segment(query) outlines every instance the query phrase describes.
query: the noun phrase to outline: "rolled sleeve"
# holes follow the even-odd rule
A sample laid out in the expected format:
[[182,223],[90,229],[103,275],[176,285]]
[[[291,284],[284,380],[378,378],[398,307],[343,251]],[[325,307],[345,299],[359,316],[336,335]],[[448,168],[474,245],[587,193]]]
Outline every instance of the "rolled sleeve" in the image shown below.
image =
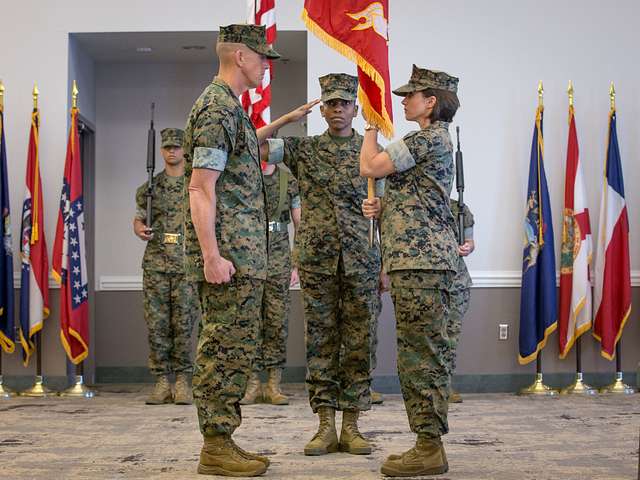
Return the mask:
[[399,140],[388,145],[385,149],[385,151],[389,156],[394,165],[396,171],[400,173],[416,166],[416,162],[404,140]]
[[146,210],[142,209],[138,207],[136,210],[135,217],[137,220],[144,221],[146,220]]
[[224,171],[228,158],[228,153],[222,149],[203,147],[195,147],[194,151],[193,166],[194,169],[206,169],[220,171]]
[[291,209],[297,209],[301,208],[301,200],[299,195],[295,195],[291,200]]
[[473,240],[474,238],[474,230],[473,226],[465,228],[464,229],[464,239],[467,240]]
[[268,164],[274,164],[281,163],[284,158],[284,140],[281,138],[271,138],[267,140],[269,149],[268,160]]

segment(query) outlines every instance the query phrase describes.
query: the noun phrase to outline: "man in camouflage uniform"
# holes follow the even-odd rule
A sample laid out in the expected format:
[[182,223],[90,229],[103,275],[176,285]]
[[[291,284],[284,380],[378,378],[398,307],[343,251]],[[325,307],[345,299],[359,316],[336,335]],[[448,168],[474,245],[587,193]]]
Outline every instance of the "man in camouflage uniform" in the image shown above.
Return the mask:
[[142,263],[143,273],[144,312],[148,329],[149,351],[149,369],[157,379],[153,392],[145,403],[153,405],[168,403],[174,401],[168,376],[172,373],[176,373],[175,404],[192,404],[190,377],[192,372],[191,349],[191,336],[195,322],[199,320],[199,309],[192,284],[185,280],[183,261],[183,215],[182,206],[184,185],[183,130],[168,128],[161,131],[161,151],[166,168],[153,178],[152,217],[151,229],[146,225],[147,183],[141,185],[136,192],[137,210],[133,225],[135,234],[147,243]]
[[185,256],[187,277],[198,285],[202,316],[193,381],[200,428],[204,439],[197,472],[204,474],[234,476],[257,476],[265,472],[270,461],[266,458],[244,451],[230,437],[241,422],[239,402],[244,394],[255,354],[261,318],[262,298],[267,269],[267,222],[265,210],[265,190],[261,171],[259,149],[255,129],[237,98],[244,92],[261,84],[269,59],[280,57],[266,42],[264,26],[246,25],[230,25],[220,28],[216,50],[220,65],[218,74],[197,99],[188,118],[185,133],[185,174],[189,192],[185,197]]
[[[262,315],[262,326],[259,333],[259,342],[251,376],[244,396],[240,403],[242,405],[253,404],[260,400],[275,405],[288,405],[288,399],[280,390],[282,370],[286,362],[286,347],[288,332],[288,319],[290,308],[290,285],[297,276],[296,271],[292,272],[289,232],[288,227],[292,220],[294,225],[294,236],[300,222],[301,210],[297,182],[286,165],[282,164],[276,165],[263,165],[263,175],[266,192],[266,201],[268,228],[268,269],[263,298]],[[266,386],[261,385],[259,373],[267,369],[268,379]]]
[[[306,325],[307,383],[312,410],[319,415],[319,430],[304,448],[305,455],[321,455],[339,450],[355,454],[369,454],[372,447],[357,429],[358,412],[370,409],[370,349],[369,330],[380,270],[380,259],[378,245],[368,248],[368,222],[360,212],[361,202],[367,195],[367,181],[359,175],[358,160],[362,136],[353,130],[352,122],[357,113],[356,99],[357,78],[346,74],[330,74],[320,78],[322,111],[329,128],[321,135],[298,138],[292,137],[268,140],[268,149],[263,148],[263,155],[272,163],[285,162],[299,181],[303,215],[295,247],[302,291]],[[258,131],[259,139],[267,138],[278,128],[291,121],[289,114]],[[335,426],[335,410],[343,410],[342,428],[339,442]],[[344,344],[344,355],[340,358],[340,346]]]
[[[471,287],[472,283],[464,258],[473,252],[475,247],[473,235],[474,218],[466,203],[463,208],[463,212],[464,240],[463,244],[458,246],[458,267],[453,281],[453,285],[450,295],[450,320],[447,327],[447,331],[451,344],[448,361],[451,376],[453,376],[456,366],[456,353],[462,326],[462,320],[468,309],[470,300]],[[458,201],[451,198],[450,203],[453,216],[457,220],[460,211]],[[449,401],[451,403],[461,403],[462,401],[460,394],[452,389]]]
[[402,96],[406,119],[419,123],[420,129],[387,146],[384,152],[376,152],[376,127],[367,126],[360,159],[360,172],[367,177],[386,177],[381,219],[381,231],[384,268],[389,275],[396,316],[398,344],[398,370],[403,396],[411,430],[417,434],[416,446],[401,455],[392,455],[382,464],[381,472],[390,476],[436,475],[448,472],[448,464],[441,437],[448,432],[447,413],[451,374],[448,360],[451,346],[447,331],[450,314],[450,294],[458,264],[457,244],[454,227],[455,223],[449,204],[454,174],[453,149],[448,127],[459,106],[456,94],[458,79],[445,73],[418,68],[415,64],[409,83],[393,92]]

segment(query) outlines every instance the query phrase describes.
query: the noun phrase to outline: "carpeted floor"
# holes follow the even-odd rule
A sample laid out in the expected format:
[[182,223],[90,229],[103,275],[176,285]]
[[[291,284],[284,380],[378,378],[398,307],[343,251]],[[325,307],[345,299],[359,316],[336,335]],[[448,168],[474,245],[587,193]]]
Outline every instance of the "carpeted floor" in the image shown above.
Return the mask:
[[[99,396],[91,400],[54,398],[38,399],[16,398],[0,402],[0,479],[171,479],[208,478],[195,474],[201,443],[194,406],[145,406],[144,401],[149,385],[109,386],[98,387]],[[446,448],[451,470],[439,479],[492,479],[625,480],[637,478],[640,417],[640,395],[623,397],[601,396],[594,398],[524,398],[504,394],[464,395],[464,403],[450,407],[450,434],[446,436]],[[370,456],[353,456],[341,453],[320,457],[305,457],[302,453],[303,446],[315,432],[316,420],[310,409],[302,385],[287,385],[285,390],[292,395],[292,405],[285,407],[258,405],[243,407],[243,424],[234,437],[242,447],[268,455],[273,463],[263,478],[282,479],[380,479],[379,466],[388,454],[403,451],[411,446],[414,437],[409,431],[401,396],[385,395],[385,403],[364,414],[361,420],[361,430],[375,447]]]

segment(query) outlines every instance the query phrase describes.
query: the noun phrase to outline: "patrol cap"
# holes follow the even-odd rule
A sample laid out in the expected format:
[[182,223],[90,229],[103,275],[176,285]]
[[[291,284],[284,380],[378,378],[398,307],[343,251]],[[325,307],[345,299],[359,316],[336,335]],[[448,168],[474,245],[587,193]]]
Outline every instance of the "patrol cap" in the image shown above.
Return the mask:
[[319,80],[321,91],[321,101],[325,102],[334,99],[341,99],[349,101],[355,101],[357,97],[358,81],[357,77],[343,73],[333,73],[320,77]]
[[428,89],[435,89],[444,90],[457,93],[457,89],[459,80],[458,78],[450,75],[445,72],[420,68],[414,64],[409,82],[393,91],[394,95],[405,96],[411,93]]
[[220,26],[218,39],[218,43],[242,43],[255,52],[265,56],[270,59],[275,59],[280,58],[280,54],[274,50],[271,46],[266,43],[266,31],[264,25],[234,24],[226,26]]
[[173,146],[176,147],[182,147],[183,144],[184,132],[183,130],[175,128],[165,128],[160,132],[161,138],[161,147],[165,148]]

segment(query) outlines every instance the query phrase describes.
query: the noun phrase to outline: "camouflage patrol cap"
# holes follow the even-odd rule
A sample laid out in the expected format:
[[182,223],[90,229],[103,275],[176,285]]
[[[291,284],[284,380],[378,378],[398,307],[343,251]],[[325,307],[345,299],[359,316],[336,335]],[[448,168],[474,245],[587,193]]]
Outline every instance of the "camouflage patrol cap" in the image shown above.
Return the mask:
[[165,148],[173,146],[176,147],[182,147],[183,144],[184,132],[183,130],[175,128],[165,128],[160,132],[161,136],[161,147]]
[[407,84],[393,90],[393,93],[400,96],[404,96],[414,92],[429,89],[435,89],[444,90],[456,93],[459,79],[441,71],[431,70],[420,68],[414,64],[410,80]]
[[357,97],[358,81],[357,77],[343,73],[332,73],[319,78],[319,82],[321,87],[321,101],[326,102],[335,99],[341,99],[349,101],[355,101]]
[[226,26],[220,26],[218,39],[218,43],[242,43],[258,54],[264,55],[270,59],[275,59],[280,58],[280,54],[274,50],[271,46],[266,43],[266,31],[264,25],[234,24]]

